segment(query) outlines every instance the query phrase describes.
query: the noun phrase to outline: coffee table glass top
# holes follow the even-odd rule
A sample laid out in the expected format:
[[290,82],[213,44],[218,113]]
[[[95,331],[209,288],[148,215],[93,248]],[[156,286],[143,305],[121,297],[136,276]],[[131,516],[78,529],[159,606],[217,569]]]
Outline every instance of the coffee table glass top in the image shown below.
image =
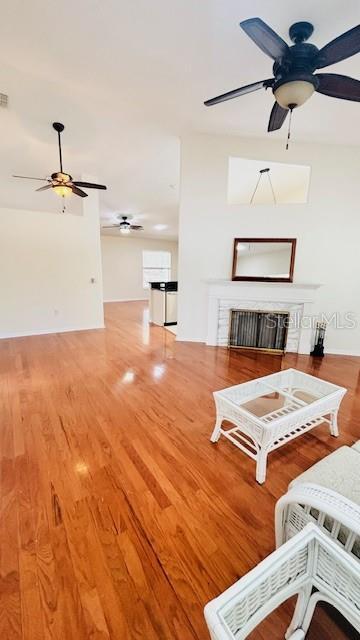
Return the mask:
[[334,384],[293,369],[288,369],[225,389],[217,393],[241,410],[264,423],[268,423],[312,404],[338,391],[340,388]]

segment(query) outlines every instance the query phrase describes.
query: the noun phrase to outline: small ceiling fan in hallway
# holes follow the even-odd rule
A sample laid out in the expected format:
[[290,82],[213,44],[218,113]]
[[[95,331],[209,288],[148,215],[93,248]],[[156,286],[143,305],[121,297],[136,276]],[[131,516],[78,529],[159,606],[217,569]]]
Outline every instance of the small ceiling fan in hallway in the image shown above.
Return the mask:
[[52,173],[51,177],[43,178],[15,175],[12,177],[47,182],[47,184],[35,190],[39,192],[51,189],[59,196],[64,197],[74,194],[83,198],[87,197],[89,195],[81,188],[106,190],[108,188],[104,185],[81,181],[75,181],[70,174],[64,172],[62,158],[61,135],[65,127],[62,123],[54,122],[52,125],[58,136],[58,143],[59,157],[60,171]]
[[139,225],[131,224],[129,221],[129,216],[123,215],[121,215],[117,217],[120,221],[120,222],[112,225],[106,226],[102,226],[102,229],[119,229],[122,234],[128,234],[132,231],[139,231],[143,230],[143,226]]
[[275,98],[268,125],[268,131],[274,131],[281,128],[289,112],[305,103],[315,91],[333,97],[353,101],[360,101],[360,81],[347,76],[331,73],[314,73],[315,71],[349,58],[360,51],[360,25],[356,26],[333,40],[319,50],[315,45],[307,42],[315,29],[310,22],[298,22],[292,25],[289,30],[290,38],[294,44],[290,46],[262,20],[257,17],[240,22],[240,26],[245,32],[265,54],[274,60],[273,69],[274,77],[256,82],[228,92],[208,100],[203,104],[210,106],[256,91],[262,88],[271,88]]

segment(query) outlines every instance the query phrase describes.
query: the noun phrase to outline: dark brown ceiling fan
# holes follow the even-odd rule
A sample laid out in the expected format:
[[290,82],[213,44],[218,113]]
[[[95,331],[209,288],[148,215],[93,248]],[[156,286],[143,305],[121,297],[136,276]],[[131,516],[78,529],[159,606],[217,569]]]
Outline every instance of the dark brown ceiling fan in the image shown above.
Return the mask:
[[104,226],[101,228],[106,229],[115,228],[119,229],[122,234],[126,234],[130,233],[131,230],[138,231],[143,230],[143,227],[140,225],[131,224],[128,220],[129,220],[129,217],[125,215],[121,215],[117,217],[121,220],[119,223],[107,226]]
[[205,106],[211,106],[232,99],[263,88],[267,89],[271,87],[275,100],[270,116],[268,127],[268,131],[273,131],[281,128],[289,111],[302,105],[315,91],[333,97],[353,101],[360,101],[360,81],[347,76],[330,73],[313,73],[318,70],[353,56],[360,51],[360,25],[356,26],[333,40],[319,50],[315,45],[306,42],[312,35],[314,28],[310,22],[299,22],[292,25],[289,31],[290,38],[294,44],[290,46],[262,20],[257,17],[240,22],[240,26],[245,32],[265,54],[274,60],[273,69],[274,77],[256,82],[228,92],[206,101]]
[[51,189],[60,196],[65,197],[74,194],[83,198],[89,195],[79,187],[94,189],[106,190],[107,186],[90,182],[78,181],[74,181],[71,175],[64,172],[63,169],[62,157],[61,138],[61,134],[65,128],[63,124],[55,121],[52,125],[58,136],[58,143],[60,167],[60,171],[52,173],[50,178],[37,178],[26,176],[14,175],[13,177],[18,178],[43,181],[49,183],[35,190],[37,191],[43,191]]

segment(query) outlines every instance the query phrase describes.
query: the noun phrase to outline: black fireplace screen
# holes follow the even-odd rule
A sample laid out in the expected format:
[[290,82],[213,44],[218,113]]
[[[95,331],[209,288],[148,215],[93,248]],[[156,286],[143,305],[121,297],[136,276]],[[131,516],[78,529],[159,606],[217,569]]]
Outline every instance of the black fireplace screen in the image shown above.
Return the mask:
[[289,314],[284,312],[251,311],[247,310],[232,310],[229,335],[229,347],[237,347],[281,351],[285,351],[289,318]]

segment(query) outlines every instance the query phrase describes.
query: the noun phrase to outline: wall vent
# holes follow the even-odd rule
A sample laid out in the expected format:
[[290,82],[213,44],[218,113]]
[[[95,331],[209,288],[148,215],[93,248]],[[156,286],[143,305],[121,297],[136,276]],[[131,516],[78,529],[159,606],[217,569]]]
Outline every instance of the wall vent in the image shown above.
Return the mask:
[[7,107],[8,105],[8,95],[1,93],[0,94],[0,107]]

